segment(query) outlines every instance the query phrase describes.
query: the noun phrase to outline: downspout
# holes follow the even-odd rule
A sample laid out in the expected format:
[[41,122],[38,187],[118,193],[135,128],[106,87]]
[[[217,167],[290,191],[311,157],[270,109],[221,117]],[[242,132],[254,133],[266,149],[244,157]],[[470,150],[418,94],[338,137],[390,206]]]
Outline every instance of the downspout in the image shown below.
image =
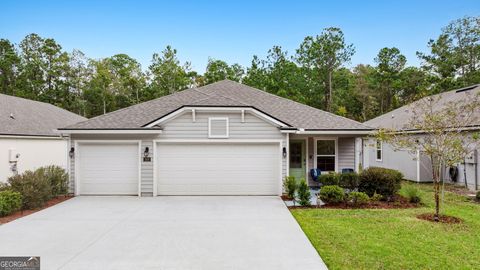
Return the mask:
[[416,163],[417,166],[416,171],[417,172],[416,174],[417,182],[420,182],[420,152],[418,149],[416,152],[417,163],[416,161],[417,165]]
[[463,164],[464,168],[463,167],[464,174],[464,179],[465,187],[468,189],[467,175],[466,170],[466,161],[465,159]]

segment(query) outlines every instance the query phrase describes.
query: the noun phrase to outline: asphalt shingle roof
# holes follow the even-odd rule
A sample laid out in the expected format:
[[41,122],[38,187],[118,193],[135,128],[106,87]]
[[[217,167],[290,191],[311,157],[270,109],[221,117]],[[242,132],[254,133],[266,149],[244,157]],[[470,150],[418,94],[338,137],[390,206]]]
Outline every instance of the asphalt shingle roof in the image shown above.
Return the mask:
[[[468,99],[473,95],[480,94],[480,84],[450,91],[427,97],[421,99],[387,113],[365,122],[363,124],[376,128],[382,128],[399,130],[406,129],[410,129],[409,123],[412,118],[414,110],[420,103],[425,101],[426,98],[433,98],[437,107],[432,109],[436,110],[440,110],[449,103],[461,101]],[[474,117],[480,120],[480,109],[476,112],[478,117]],[[476,125],[480,125],[480,122],[472,124]]]
[[372,128],[356,121],[336,115],[287,99],[229,80],[223,80],[206,86],[184,90],[177,93],[139,104],[103,115],[66,127],[66,129],[119,129],[140,128],[184,106],[235,106],[252,107],[261,111],[293,127],[309,130],[368,130]]
[[71,125],[78,122],[86,120],[86,118],[70,112],[50,104],[26,99],[2,94],[0,94],[0,135],[18,135],[41,136],[59,136],[55,131],[58,127],[62,127],[67,125]]

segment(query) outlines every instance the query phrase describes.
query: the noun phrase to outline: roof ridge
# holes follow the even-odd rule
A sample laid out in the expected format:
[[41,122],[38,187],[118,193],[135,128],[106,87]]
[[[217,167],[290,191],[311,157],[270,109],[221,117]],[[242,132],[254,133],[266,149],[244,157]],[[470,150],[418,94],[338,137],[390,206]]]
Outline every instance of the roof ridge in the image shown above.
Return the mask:
[[270,95],[276,98],[287,100],[293,102],[309,109],[312,109],[317,110],[330,115],[331,116],[339,117],[349,121],[354,122],[358,124],[364,125],[365,127],[369,128],[369,126],[367,126],[360,122],[343,116],[337,115],[333,113],[323,110],[298,102],[294,100],[289,99],[273,94],[263,90],[252,87],[248,85],[229,80],[225,80],[233,83],[245,86],[252,90],[262,92],[262,93]]

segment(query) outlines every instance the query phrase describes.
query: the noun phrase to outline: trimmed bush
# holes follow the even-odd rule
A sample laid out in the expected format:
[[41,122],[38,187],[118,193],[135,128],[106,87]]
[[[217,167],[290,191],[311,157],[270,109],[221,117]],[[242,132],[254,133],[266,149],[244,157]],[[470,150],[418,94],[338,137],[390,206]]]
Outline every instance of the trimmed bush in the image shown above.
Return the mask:
[[310,190],[305,179],[302,179],[299,183],[297,192],[298,200],[299,204],[303,206],[308,206],[312,203],[310,201],[311,195]]
[[364,205],[365,204],[369,201],[369,197],[366,193],[362,192],[350,192],[348,195],[348,201],[352,204],[356,206]]
[[348,189],[351,191],[352,191],[358,188],[359,182],[359,176],[357,173],[353,172],[352,173],[348,173],[340,174],[339,177],[339,186],[343,188]]
[[286,193],[289,198],[294,199],[297,188],[297,182],[294,176],[286,176],[284,182],[284,189]]
[[396,170],[377,167],[369,167],[363,171],[360,175],[359,184],[358,188],[360,192],[365,192],[368,196],[373,196],[376,192],[386,198],[390,197],[396,194],[399,190],[401,186],[401,181],[403,178],[403,174]]
[[376,202],[380,201],[384,198],[383,197],[382,195],[375,192],[370,198],[371,201]]
[[22,205],[22,198],[21,193],[8,190],[4,190],[6,191],[0,191],[0,216],[6,216],[16,211],[21,209]]
[[38,170],[34,172],[30,171],[26,171],[22,174],[16,175],[9,178],[8,182],[12,190],[21,193],[23,201],[22,206],[23,209],[34,209],[43,206],[52,196],[52,190],[49,179],[45,175],[44,170]]
[[339,203],[343,201],[344,199],[345,194],[344,193],[344,189],[340,187],[337,185],[326,185],[328,186],[323,186],[320,190],[319,194],[319,198],[324,202],[327,203]]
[[51,165],[46,167],[40,168],[38,173],[43,173],[48,180],[50,184],[52,191],[52,192],[51,196],[56,197],[60,195],[66,195],[68,192],[68,174],[64,169],[60,167],[55,165]]
[[402,189],[404,194],[409,201],[409,202],[414,203],[420,203],[421,201],[420,191],[416,186],[412,185],[407,185]]
[[339,174],[337,173],[328,173],[326,174],[321,174],[318,179],[318,180],[323,186],[338,185],[339,183]]

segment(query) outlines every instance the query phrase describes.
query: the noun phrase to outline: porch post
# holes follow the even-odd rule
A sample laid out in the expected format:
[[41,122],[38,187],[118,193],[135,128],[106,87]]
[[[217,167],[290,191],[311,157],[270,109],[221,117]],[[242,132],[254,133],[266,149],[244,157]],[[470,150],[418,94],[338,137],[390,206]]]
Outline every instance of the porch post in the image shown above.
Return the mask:
[[[360,166],[361,166],[362,152],[363,143],[362,142],[362,138],[360,137],[355,137],[355,145],[354,149],[355,153],[355,169],[354,167],[355,172],[359,172]],[[362,165],[363,167],[363,164]]]

